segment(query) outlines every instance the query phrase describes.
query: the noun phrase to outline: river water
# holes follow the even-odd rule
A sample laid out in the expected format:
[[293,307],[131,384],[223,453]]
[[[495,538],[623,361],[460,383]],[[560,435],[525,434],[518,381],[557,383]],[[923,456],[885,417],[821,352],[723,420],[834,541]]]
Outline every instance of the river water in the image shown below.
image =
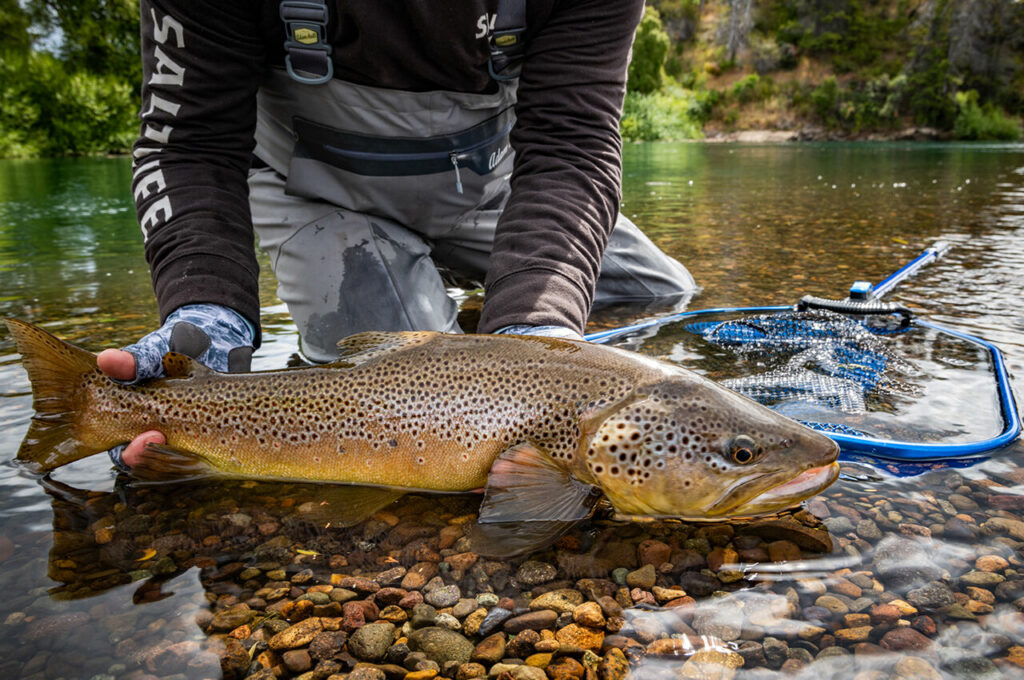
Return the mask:
[[[244,601],[260,612],[245,623],[275,632],[304,616],[276,607],[268,589],[285,581],[285,601],[318,583],[326,593],[343,580],[440,560],[443,585],[457,585],[464,600],[490,590],[520,606],[554,586],[613,595],[627,606],[598,651],[608,678],[607,647],[623,646],[637,677],[773,677],[1024,677],[1024,517],[1024,446],[1017,442],[981,461],[922,474],[886,465],[845,464],[843,479],[811,502],[797,523],[816,531],[621,524],[600,520],[577,530],[530,560],[557,570],[545,579],[531,581],[520,560],[460,564],[467,544],[450,538],[476,511],[473,498],[404,499],[368,521],[347,529],[325,529],[302,514],[319,492],[297,485],[245,484],[139,487],[116,477],[103,457],[87,458],[40,480],[12,462],[31,415],[29,384],[8,334],[0,330],[0,620],[0,678],[172,678],[245,677],[236,644],[254,642],[213,615]],[[861,144],[766,145],[656,144],[625,148],[623,210],[665,250],[685,263],[703,288],[690,308],[792,303],[804,294],[840,297],[854,280],[879,281],[939,238],[953,244],[947,255],[889,295],[927,320],[984,337],[1001,347],[1020,396],[1024,357],[1024,147],[1019,145]],[[130,162],[120,159],[0,161],[0,317],[23,318],[91,351],[126,344],[155,326],[157,318],[129,192]],[[998,429],[992,395],[977,396],[966,382],[943,375],[924,388],[924,416],[897,411],[894,420],[925,421],[938,432],[963,420]],[[259,369],[284,367],[296,349],[296,336],[264,260],[261,277],[264,343],[253,364]],[[622,344],[708,372],[702,352],[672,326]],[[664,609],[638,570],[645,559],[657,565],[657,587],[682,587],[696,602]],[[619,308],[594,312],[593,329],[624,325],[666,310]],[[303,673],[302,659],[286,664],[259,645],[252,654],[289,678]],[[322,675],[333,668],[314,653],[311,666]],[[345,671],[356,660],[344,655],[329,661]],[[341,613],[317,599],[317,616]],[[655,560],[652,545],[671,551]],[[591,575],[602,585],[580,583]]]

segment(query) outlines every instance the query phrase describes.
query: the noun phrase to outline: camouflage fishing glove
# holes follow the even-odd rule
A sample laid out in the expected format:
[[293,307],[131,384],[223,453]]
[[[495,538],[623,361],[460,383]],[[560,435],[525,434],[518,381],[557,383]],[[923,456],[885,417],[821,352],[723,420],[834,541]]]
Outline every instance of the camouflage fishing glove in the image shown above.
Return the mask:
[[[121,349],[132,354],[136,362],[136,377],[132,381],[118,381],[130,385],[163,375],[162,357],[169,351],[182,353],[219,372],[242,372],[250,370],[255,330],[249,322],[232,309],[218,305],[205,304],[185,305],[170,314],[161,328],[145,336],[137,342]],[[121,458],[124,445],[109,450],[111,461],[121,470],[128,470]]]
[[124,384],[133,384],[163,375],[162,358],[169,351],[185,354],[214,370],[222,372],[241,372],[250,370],[255,332],[250,323],[232,309],[214,304],[195,304],[181,307],[169,315],[161,328],[145,336],[137,342],[121,349],[134,355],[136,360],[136,378]]
[[552,325],[539,326],[526,324],[518,324],[504,327],[495,331],[494,334],[506,334],[529,335],[548,337],[555,337],[576,340],[583,340],[582,336],[570,329],[562,326]]

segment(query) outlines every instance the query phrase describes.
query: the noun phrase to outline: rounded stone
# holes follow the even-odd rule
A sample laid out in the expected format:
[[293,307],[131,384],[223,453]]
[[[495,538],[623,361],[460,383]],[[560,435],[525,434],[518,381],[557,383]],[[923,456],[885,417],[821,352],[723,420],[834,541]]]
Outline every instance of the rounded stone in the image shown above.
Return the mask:
[[257,613],[247,605],[243,603],[219,611],[214,614],[210,626],[215,631],[227,632],[249,623],[256,617]]
[[516,580],[526,586],[534,586],[553,580],[557,574],[556,566],[543,562],[529,560],[521,564],[516,574]]
[[498,662],[504,657],[506,648],[505,636],[501,633],[495,633],[479,642],[472,651],[471,658],[472,661],[483,663],[490,665]]
[[269,640],[268,645],[273,650],[284,650],[307,646],[323,628],[321,620],[315,617],[306,619],[287,628],[276,634]]
[[994,587],[1006,579],[1003,575],[989,571],[972,571],[960,576],[960,582],[970,586],[988,588]]
[[459,633],[439,627],[427,627],[413,631],[408,637],[408,645],[411,650],[424,653],[428,658],[443,668],[447,662],[455,661],[461,664],[469,662],[474,649],[473,644]]
[[671,554],[671,547],[661,541],[650,539],[642,541],[638,546],[637,551],[638,560],[641,565],[650,564],[657,567],[666,562],[668,562]]
[[575,622],[581,625],[596,628],[603,628],[607,622],[599,604],[595,602],[585,602],[577,606],[573,611],[573,618]]
[[282,661],[287,669],[293,673],[300,674],[309,670],[312,666],[312,661],[309,652],[303,648],[296,650],[289,650],[282,655]]
[[626,584],[631,588],[640,588],[648,590],[655,584],[657,576],[655,567],[651,564],[647,564],[639,569],[630,572],[626,574]]
[[431,591],[425,595],[425,602],[436,608],[442,608],[451,607],[458,603],[461,598],[461,591],[457,585],[448,585]]
[[596,652],[600,651],[602,645],[604,640],[604,633],[602,630],[581,626],[575,623],[572,623],[556,631],[556,638],[561,644]]
[[921,651],[929,649],[933,645],[933,641],[913,628],[896,628],[886,633],[882,638],[879,643],[881,647],[890,651],[904,651],[908,650]]
[[854,644],[860,642],[864,642],[868,640],[873,629],[871,626],[860,626],[852,628],[847,628],[836,630],[834,634],[837,640],[849,644]]
[[934,581],[919,588],[908,591],[906,598],[909,603],[918,608],[936,609],[954,604],[956,600],[952,591],[948,586],[941,582]]
[[[503,628],[506,633],[515,634],[521,631],[528,629],[540,630],[553,627],[557,621],[558,613],[552,610],[540,610],[529,612],[505,621]],[[481,634],[484,628],[481,627]]]
[[843,615],[849,612],[849,608],[847,604],[837,597],[830,595],[823,595],[815,600],[815,605],[826,609],[836,615]]
[[975,567],[978,571],[987,572],[993,572],[1005,570],[1009,565],[1008,561],[1003,557],[996,555],[984,555],[976,559]]
[[529,603],[530,610],[542,610],[547,609],[561,613],[572,613],[576,607],[582,604],[584,600],[583,595],[579,592],[573,589],[559,589],[542,594]]
[[382,660],[394,640],[395,626],[388,622],[373,622],[365,625],[353,632],[348,641],[348,649],[351,654],[361,660],[374,662]]

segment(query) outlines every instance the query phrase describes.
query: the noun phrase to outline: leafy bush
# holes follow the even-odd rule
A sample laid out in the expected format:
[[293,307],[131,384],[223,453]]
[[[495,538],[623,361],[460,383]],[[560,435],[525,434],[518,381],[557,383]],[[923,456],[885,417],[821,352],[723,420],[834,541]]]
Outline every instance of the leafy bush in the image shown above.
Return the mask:
[[967,140],[997,140],[1014,141],[1020,139],[1023,133],[1020,120],[1009,117],[993,105],[980,106],[978,94],[974,89],[969,91],[956,93],[955,97],[958,113],[954,125],[955,138]]
[[763,78],[755,74],[748,74],[734,83],[730,91],[730,98],[740,103],[747,103],[766,100],[774,94],[774,83],[772,79],[767,77]]
[[837,127],[839,122],[839,89],[835,76],[829,76],[821,84],[812,90],[810,94],[810,102],[814,113],[827,127]]
[[701,101],[693,93],[677,88],[671,88],[667,91],[651,93],[628,92],[626,96],[621,123],[621,130],[623,138],[628,141],[640,141],[698,139],[703,137],[702,128],[704,109]]
[[7,55],[0,58],[0,104],[0,156],[75,155],[128,150],[137,132],[137,106],[131,85],[113,76],[102,76],[83,72],[67,73],[61,61],[46,52],[30,52],[23,55]]
[[669,38],[662,25],[658,11],[652,7],[648,6],[636,32],[631,59],[628,69],[627,89],[632,92],[641,93],[649,93],[656,92],[662,88],[665,78],[664,65],[670,42]]

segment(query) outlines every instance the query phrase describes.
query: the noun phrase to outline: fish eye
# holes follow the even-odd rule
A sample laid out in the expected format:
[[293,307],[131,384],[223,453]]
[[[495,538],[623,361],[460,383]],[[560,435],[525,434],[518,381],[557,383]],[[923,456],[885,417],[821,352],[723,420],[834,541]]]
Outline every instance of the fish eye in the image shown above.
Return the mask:
[[746,435],[738,435],[730,440],[728,447],[728,456],[735,464],[746,465],[752,463],[757,457],[759,450],[755,441],[750,437]]

